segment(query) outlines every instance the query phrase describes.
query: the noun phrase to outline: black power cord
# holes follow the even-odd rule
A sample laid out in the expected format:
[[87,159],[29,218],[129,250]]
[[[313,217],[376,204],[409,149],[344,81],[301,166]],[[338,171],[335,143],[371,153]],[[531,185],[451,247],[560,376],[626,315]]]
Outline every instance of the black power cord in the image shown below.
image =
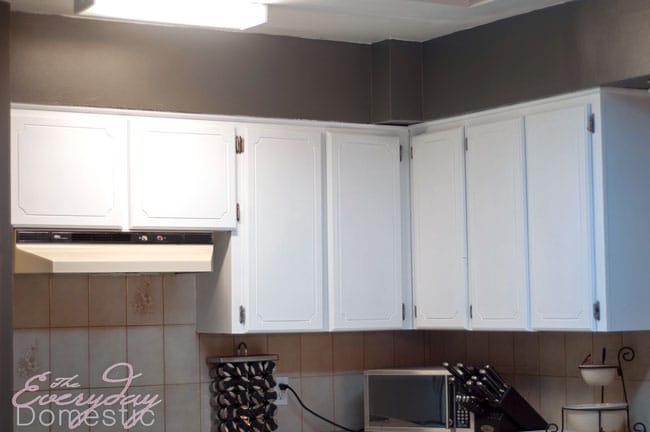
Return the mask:
[[281,383],[279,385],[280,390],[290,390],[296,398],[299,403],[302,407],[305,410],[316,417],[332,425],[345,431],[352,432],[363,432],[365,429],[353,429],[345,427],[330,420],[320,415],[312,410],[306,406],[298,395],[292,387],[287,384]]

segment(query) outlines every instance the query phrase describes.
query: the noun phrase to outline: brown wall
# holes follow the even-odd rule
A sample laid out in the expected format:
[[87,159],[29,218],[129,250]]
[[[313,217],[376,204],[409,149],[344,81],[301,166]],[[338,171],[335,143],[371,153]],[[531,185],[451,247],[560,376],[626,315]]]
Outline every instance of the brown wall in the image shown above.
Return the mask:
[[371,85],[371,47],[366,45],[206,30],[91,21],[51,16],[12,13],[11,26],[12,83],[11,96],[13,102],[109,107],[272,117],[345,121],[366,123],[370,121]]
[[0,0],[0,430],[9,430],[13,428],[11,403],[10,405],[12,382],[13,359],[12,350],[12,253],[9,205],[10,200],[9,153],[9,13],[9,4]]
[[433,119],[597,86],[650,74],[650,0],[581,0],[500,21],[426,42],[424,47],[423,88],[423,119]]

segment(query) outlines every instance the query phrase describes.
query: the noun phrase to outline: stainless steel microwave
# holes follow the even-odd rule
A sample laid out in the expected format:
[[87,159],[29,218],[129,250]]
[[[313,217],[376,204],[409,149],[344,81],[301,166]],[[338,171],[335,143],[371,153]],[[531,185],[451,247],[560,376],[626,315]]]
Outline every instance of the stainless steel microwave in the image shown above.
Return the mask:
[[473,414],[456,404],[453,384],[448,381],[449,372],[443,368],[425,368],[421,369],[393,369],[369,370],[364,372],[364,430],[368,432],[418,432],[449,431],[470,432],[474,430]]

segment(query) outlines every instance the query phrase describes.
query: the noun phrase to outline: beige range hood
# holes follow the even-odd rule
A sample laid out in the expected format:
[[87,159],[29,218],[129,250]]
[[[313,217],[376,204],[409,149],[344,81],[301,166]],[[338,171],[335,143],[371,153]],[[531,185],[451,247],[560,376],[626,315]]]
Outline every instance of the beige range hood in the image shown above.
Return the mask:
[[213,246],[211,233],[182,233],[164,232],[148,233],[69,231],[16,231],[16,240],[14,254],[14,274],[55,273],[110,273],[207,272],[211,271]]

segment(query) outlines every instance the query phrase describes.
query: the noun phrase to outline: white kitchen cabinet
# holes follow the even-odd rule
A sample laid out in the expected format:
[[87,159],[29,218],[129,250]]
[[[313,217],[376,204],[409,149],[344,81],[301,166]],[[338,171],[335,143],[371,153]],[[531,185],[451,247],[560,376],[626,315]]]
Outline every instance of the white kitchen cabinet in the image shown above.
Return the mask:
[[244,138],[244,152],[238,157],[241,216],[237,232],[218,235],[214,258],[215,272],[198,276],[198,331],[210,333],[219,332],[231,333],[285,331],[311,331],[324,329],[324,235],[323,146],[321,130],[316,129],[293,127],[247,125],[239,132]]
[[591,105],[583,103],[530,114],[525,117],[526,129],[526,145],[530,271],[531,323],[533,328],[543,330],[562,329],[589,330],[593,328],[592,306],[595,299],[592,168],[591,134],[588,127]]
[[54,227],[123,228],[126,223],[126,176],[127,122],[123,117],[106,115],[13,109],[12,113],[11,166],[12,224],[17,227]]
[[402,240],[400,169],[400,137],[365,133],[327,132],[328,281],[330,325],[331,330],[366,329],[398,329],[402,327],[403,315],[402,272]]
[[527,142],[532,328],[536,330],[572,330],[627,331],[650,329],[650,316],[647,309],[650,299],[648,284],[650,277],[650,224],[647,219],[650,212],[650,169],[650,96],[647,92],[603,89],[575,99],[542,105],[526,116]]
[[419,329],[434,328],[462,329],[467,327],[469,306],[467,279],[467,250],[466,227],[464,127],[455,127],[450,129],[416,135],[411,140],[413,156],[411,171],[411,185],[414,304],[416,308],[415,325]]
[[521,118],[516,118],[472,125],[466,129],[467,141],[467,181],[468,271],[470,298],[470,314],[472,329],[525,329],[528,325],[528,287],[525,207],[523,122]]
[[235,159],[235,128],[231,125],[202,120],[159,118],[134,118],[129,121],[130,140],[129,145],[130,215],[129,224],[132,229],[233,229],[236,223]]

